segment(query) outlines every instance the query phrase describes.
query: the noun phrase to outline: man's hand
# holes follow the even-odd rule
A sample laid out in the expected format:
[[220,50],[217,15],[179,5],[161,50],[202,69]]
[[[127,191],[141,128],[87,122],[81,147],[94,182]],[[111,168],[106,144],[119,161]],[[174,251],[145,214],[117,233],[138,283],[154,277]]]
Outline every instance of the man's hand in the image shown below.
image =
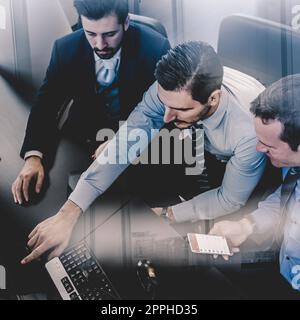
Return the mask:
[[[253,232],[254,227],[252,222],[247,217],[239,221],[221,221],[215,224],[209,233],[210,235],[221,236],[225,237],[227,239],[228,243],[231,247],[232,252],[233,254],[239,252],[239,248],[241,244],[245,242]],[[229,260],[228,256],[223,256],[224,260]]]
[[22,264],[26,264],[31,262],[37,259],[48,250],[52,249],[52,251],[48,258],[50,260],[62,254],[62,253],[69,243],[73,229],[82,211],[76,204],[68,200],[58,213],[54,216],[46,220],[41,223],[30,233],[29,238],[28,245],[32,250],[31,254],[30,254],[21,261]]
[[40,158],[35,156],[27,158],[23,168],[13,184],[11,189],[14,199],[15,203],[22,204],[25,198],[26,203],[29,201],[29,187],[32,179],[36,179],[35,190],[36,193],[40,193],[43,184],[44,178],[44,169]]

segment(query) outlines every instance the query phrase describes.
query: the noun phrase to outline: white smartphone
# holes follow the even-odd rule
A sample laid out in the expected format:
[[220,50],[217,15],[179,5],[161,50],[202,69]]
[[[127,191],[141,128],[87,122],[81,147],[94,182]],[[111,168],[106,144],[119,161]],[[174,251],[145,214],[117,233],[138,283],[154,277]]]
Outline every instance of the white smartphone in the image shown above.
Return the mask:
[[187,234],[188,239],[191,250],[194,253],[204,254],[217,255],[227,255],[231,257],[232,253],[227,242],[226,238],[220,236],[216,236],[201,234],[200,234],[191,233]]

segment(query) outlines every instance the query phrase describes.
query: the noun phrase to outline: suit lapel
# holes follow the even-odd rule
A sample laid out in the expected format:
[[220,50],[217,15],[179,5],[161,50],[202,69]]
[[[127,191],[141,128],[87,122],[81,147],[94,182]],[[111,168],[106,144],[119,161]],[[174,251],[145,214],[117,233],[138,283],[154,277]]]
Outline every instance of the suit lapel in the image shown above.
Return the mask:
[[78,70],[79,72],[79,76],[81,87],[81,88],[85,88],[87,94],[90,95],[94,95],[95,93],[96,76],[95,73],[95,63],[93,51],[90,45],[86,39],[84,34],[84,36],[82,48],[82,54],[80,58],[79,56],[79,61],[80,61]]
[[135,79],[138,72],[139,56],[138,58],[139,52],[139,40],[134,28],[131,24],[128,30],[125,35],[124,40],[122,47],[121,61],[120,70],[120,95],[121,111],[124,115],[128,111],[125,109],[131,106],[126,106],[126,102],[125,95],[128,95],[132,90],[136,83]]

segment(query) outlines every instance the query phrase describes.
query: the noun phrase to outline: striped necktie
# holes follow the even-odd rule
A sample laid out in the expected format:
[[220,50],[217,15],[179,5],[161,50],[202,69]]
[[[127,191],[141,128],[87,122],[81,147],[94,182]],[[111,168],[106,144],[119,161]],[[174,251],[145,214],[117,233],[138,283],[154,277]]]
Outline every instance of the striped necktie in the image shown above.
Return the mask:
[[205,168],[204,147],[204,132],[203,125],[201,124],[195,124],[189,129],[191,130],[192,142],[192,155],[195,159],[195,166],[192,168],[187,168],[187,172],[186,170],[187,175],[201,175],[203,172]]

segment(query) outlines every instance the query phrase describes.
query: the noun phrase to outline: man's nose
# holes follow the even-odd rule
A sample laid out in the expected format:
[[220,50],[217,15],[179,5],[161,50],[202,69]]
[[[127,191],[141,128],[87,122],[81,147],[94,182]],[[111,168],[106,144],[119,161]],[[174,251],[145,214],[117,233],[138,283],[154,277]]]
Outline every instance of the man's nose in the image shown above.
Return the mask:
[[102,50],[107,47],[107,43],[103,37],[101,36],[100,36],[96,38],[95,43],[95,47],[99,50],[101,51]]
[[257,142],[256,149],[257,151],[262,153],[266,153],[268,152],[268,148],[260,142]]
[[175,111],[168,107],[165,107],[165,111],[164,120],[165,123],[169,123],[175,120],[176,118],[176,111]]

